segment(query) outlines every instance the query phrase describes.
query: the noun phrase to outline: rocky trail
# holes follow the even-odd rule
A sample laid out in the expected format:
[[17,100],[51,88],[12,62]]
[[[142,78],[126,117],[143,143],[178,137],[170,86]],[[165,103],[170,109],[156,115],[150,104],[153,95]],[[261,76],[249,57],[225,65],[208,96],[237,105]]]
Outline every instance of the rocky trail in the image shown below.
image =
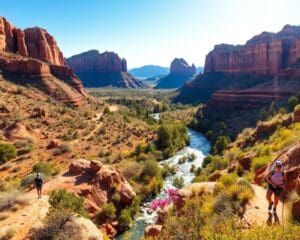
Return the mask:
[[[256,224],[259,226],[266,224],[269,217],[268,210],[268,203],[266,199],[266,189],[260,186],[252,184],[252,188],[254,189],[255,195],[248,206],[246,211],[245,218],[246,219],[252,224]],[[282,204],[280,201],[277,207],[277,214],[280,224],[282,224],[282,219],[286,219],[288,214],[286,207],[285,207],[284,211],[284,215],[282,217]],[[275,222],[274,215],[272,217],[272,223],[274,223]]]
[[[67,177],[68,176],[60,175],[54,178],[51,182],[46,183],[44,187],[44,194],[41,199],[37,199],[35,189],[23,195],[30,200],[27,205],[21,207],[15,211],[8,211],[9,217],[1,221],[0,222],[0,236],[6,233],[11,228],[16,234],[12,239],[16,240],[23,239],[28,239],[22,236],[26,236],[31,227],[35,227],[39,226],[46,215],[49,209],[49,201],[48,203],[49,196],[45,194],[47,194],[52,190],[56,188],[66,188],[70,187],[73,183],[68,184]],[[248,206],[244,218],[246,222],[252,225],[256,224],[259,226],[265,225],[269,216],[268,213],[268,204],[265,198],[266,190],[259,186],[251,184],[255,192],[255,195]],[[208,189],[212,190],[215,182],[209,182],[207,183],[198,183],[198,187],[206,186]],[[278,217],[281,224],[282,218],[282,203],[279,203],[278,208]],[[285,220],[287,216],[287,211],[285,208],[284,215]],[[53,185],[54,181],[56,186]]]
[[23,237],[26,236],[28,232],[33,226],[38,227],[42,221],[45,217],[49,209],[48,196],[44,195],[41,199],[37,199],[36,193],[33,190],[25,195],[29,200],[28,204],[13,212],[13,211],[6,212],[10,215],[7,219],[0,221],[0,236],[4,235],[9,231],[14,232],[14,236],[12,239],[16,240],[27,239]]

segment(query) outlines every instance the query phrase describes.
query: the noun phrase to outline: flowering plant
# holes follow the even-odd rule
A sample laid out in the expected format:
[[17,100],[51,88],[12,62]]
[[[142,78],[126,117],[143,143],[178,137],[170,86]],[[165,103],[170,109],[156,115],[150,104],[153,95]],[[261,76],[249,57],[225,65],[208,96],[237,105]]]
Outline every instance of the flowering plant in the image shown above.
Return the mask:
[[174,202],[179,198],[178,191],[177,189],[170,188],[165,190],[164,190],[167,195],[168,196],[164,199],[157,199],[152,202],[149,207],[150,207],[150,209],[154,211],[158,208],[162,208],[167,205],[171,203],[172,202]]

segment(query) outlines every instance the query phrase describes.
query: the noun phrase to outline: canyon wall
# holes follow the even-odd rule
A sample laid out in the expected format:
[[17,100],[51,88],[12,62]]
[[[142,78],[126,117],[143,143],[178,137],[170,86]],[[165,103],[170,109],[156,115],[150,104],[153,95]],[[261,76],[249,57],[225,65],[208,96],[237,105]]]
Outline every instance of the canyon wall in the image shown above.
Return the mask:
[[63,102],[69,102],[75,105],[80,105],[88,95],[85,90],[79,78],[74,73],[72,69],[65,64],[64,57],[55,40],[46,30],[36,27],[23,30],[17,28],[12,24],[7,21],[4,17],[0,17],[0,69],[7,78],[14,81],[18,80],[18,84],[29,84],[35,86],[49,95]]
[[116,53],[112,52],[108,52],[100,53],[96,50],[91,50],[86,52],[73,56],[67,59],[67,64],[74,69],[75,72],[82,80],[85,86],[90,87],[103,87],[110,86],[124,88],[146,88],[147,86],[141,81],[131,76],[127,71],[127,62],[125,58],[121,59]]

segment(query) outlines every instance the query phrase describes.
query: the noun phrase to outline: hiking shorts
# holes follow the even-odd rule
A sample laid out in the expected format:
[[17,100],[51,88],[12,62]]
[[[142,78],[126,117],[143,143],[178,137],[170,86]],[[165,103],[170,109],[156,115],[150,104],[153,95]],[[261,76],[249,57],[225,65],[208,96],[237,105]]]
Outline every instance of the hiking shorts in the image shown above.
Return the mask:
[[42,189],[42,185],[38,184],[36,185],[36,189],[41,190]]
[[279,187],[274,188],[276,187],[272,186],[274,185],[268,184],[268,191],[270,191],[276,195],[276,196],[280,196],[282,191],[283,191],[283,189]]

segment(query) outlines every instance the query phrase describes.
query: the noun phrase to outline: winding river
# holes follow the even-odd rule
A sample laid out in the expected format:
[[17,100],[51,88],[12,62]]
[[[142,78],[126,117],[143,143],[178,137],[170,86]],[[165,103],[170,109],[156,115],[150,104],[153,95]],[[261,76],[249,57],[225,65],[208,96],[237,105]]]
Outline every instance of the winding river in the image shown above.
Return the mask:
[[[163,189],[173,188],[172,181],[177,177],[182,177],[184,180],[184,184],[191,183],[194,177],[194,173],[189,172],[193,163],[197,167],[201,166],[203,161],[204,157],[208,155],[211,148],[210,144],[203,134],[188,128],[188,133],[190,137],[190,141],[188,146],[178,152],[172,157],[163,161],[159,162],[160,166],[167,163],[171,166],[175,166],[177,170],[175,175],[169,176],[165,179]],[[155,222],[156,216],[155,212],[150,213],[147,207],[142,207],[141,209],[142,215],[136,218],[131,228],[128,232],[131,240],[138,240],[144,236],[144,230],[147,225]],[[182,157],[192,153],[195,154],[196,158],[194,161],[187,161],[182,164],[178,164],[178,160]],[[162,190],[160,194],[155,198],[160,199],[165,197],[165,192]],[[152,114],[152,117],[157,120],[159,120],[159,114]],[[116,238],[116,240],[123,240],[123,234]]]

